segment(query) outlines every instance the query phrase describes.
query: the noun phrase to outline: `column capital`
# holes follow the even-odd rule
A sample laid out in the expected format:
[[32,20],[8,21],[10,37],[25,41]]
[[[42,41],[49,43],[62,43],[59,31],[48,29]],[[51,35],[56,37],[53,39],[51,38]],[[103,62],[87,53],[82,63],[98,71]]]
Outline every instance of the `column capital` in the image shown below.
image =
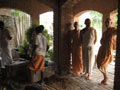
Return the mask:
[[37,15],[31,15],[31,19],[32,23],[39,24],[39,14]]

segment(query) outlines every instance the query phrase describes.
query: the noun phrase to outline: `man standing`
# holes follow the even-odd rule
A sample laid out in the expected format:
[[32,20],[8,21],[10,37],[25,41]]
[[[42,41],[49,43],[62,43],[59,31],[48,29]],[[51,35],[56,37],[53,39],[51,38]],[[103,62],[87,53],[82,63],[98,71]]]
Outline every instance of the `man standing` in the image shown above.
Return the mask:
[[8,29],[5,28],[4,25],[3,21],[0,21],[0,41],[1,55],[2,58],[1,63],[1,68],[5,68],[5,65],[7,65],[11,64],[13,60],[12,61],[12,56],[10,48],[10,46],[9,42],[12,38]]
[[112,24],[111,19],[107,18],[109,19],[106,19],[105,26],[106,24],[107,30],[103,33],[101,41],[101,45],[99,49],[99,51],[97,57],[97,64],[98,68],[102,73],[104,77],[104,78],[101,82],[100,84],[103,85],[107,85],[108,78],[106,68],[107,70],[108,64],[110,64],[113,60],[113,53],[112,55],[113,49],[116,49],[116,31],[117,31],[113,26],[112,28]]
[[34,45],[33,52],[33,58],[32,62],[29,66],[29,68],[31,71],[31,80],[33,83],[33,76],[36,71],[42,72],[41,73],[41,83],[42,83],[44,78],[43,77],[44,68],[45,62],[45,56],[47,51],[48,41],[46,37],[44,36],[42,32],[43,32],[44,28],[44,27],[45,26],[41,25],[35,28],[36,32],[36,37],[35,39],[34,37],[35,41],[33,45]]
[[78,28],[78,22],[75,22],[74,24],[74,28],[76,29],[72,30],[71,31],[71,43],[72,57],[72,71],[75,76],[80,75],[78,74],[82,73],[83,68],[82,61],[82,51],[79,40],[80,38],[80,30]]
[[84,76],[88,77],[87,78],[87,80],[89,80],[92,72],[93,66],[95,61],[94,48],[94,44],[95,44],[97,40],[97,36],[96,31],[95,29],[91,27],[91,20],[90,19],[86,19],[85,22],[86,27],[81,31],[81,33],[80,37],[81,35],[80,40],[82,45],[82,49],[83,61],[83,68]]

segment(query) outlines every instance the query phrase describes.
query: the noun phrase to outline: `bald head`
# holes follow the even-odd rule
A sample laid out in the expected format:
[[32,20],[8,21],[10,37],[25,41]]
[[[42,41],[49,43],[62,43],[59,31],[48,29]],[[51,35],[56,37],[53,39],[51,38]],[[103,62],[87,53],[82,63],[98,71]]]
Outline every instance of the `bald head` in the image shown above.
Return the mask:
[[90,27],[91,23],[91,21],[88,17],[85,21],[85,23],[86,27]]
[[107,28],[112,26],[112,20],[109,18],[107,18],[105,22],[105,25]]

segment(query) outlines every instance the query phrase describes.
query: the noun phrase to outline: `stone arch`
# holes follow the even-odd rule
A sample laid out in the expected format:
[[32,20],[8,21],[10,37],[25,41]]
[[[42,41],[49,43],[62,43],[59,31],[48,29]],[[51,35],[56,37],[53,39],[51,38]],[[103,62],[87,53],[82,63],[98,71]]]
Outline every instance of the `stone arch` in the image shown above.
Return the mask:
[[80,11],[78,13],[74,14],[74,17],[77,17],[83,14],[84,13],[91,11],[95,11],[100,13],[103,14],[101,11],[93,9],[88,10],[88,9]]
[[[78,13],[76,15],[74,15],[74,22],[77,21],[79,23],[80,27],[79,27],[81,31],[81,29],[83,29],[85,27],[84,21],[85,21],[86,18],[90,18],[91,20],[91,26],[96,29],[96,32],[97,32],[97,42],[96,42],[95,51],[96,51],[95,54],[97,56],[97,53],[100,46],[100,41],[102,36],[102,27],[103,27],[102,20],[103,20],[103,13],[99,12],[99,11],[95,11],[95,10],[85,10]],[[95,22],[97,18],[98,19],[97,17],[92,17],[92,16],[90,16],[90,15],[93,15],[94,16],[95,13],[94,12],[97,12],[97,15],[99,13],[100,14],[100,17],[99,17],[99,23],[97,22],[93,24],[93,22]],[[93,14],[91,14],[89,12],[94,11],[94,12],[92,12]],[[89,15],[89,16],[86,16],[86,14],[85,13],[87,13],[87,15]],[[81,15],[82,17],[80,17]],[[85,15],[83,16],[83,15]],[[89,14],[88,13],[89,13]],[[86,17],[85,17],[86,16]],[[80,17],[80,18],[79,17]],[[91,17],[92,17],[92,18]],[[99,26],[98,26],[99,25]]]
[[[73,10],[74,8],[74,15],[75,15],[81,11],[88,10],[89,9],[90,10],[94,10],[99,12],[104,13],[110,12],[116,9],[117,7],[117,2],[115,2],[112,0],[108,0],[104,1],[104,0],[103,1],[99,0],[94,1],[90,0],[87,0],[87,2],[83,1],[81,1],[74,5]],[[109,4],[107,3],[110,2]],[[104,8],[105,6],[106,8]],[[106,6],[107,6],[108,7],[106,7]]]
[[18,10],[18,11],[26,13],[26,14],[31,15],[28,13],[23,10],[22,10],[15,8],[8,8],[4,7],[6,8],[2,7],[4,8],[0,8],[0,15],[4,15],[11,16],[9,12],[7,14],[6,12],[10,10]]
[[103,13],[99,11],[93,10],[84,10],[79,12],[75,15],[74,16],[74,22],[77,21],[78,21],[79,16],[85,13],[90,11],[94,11],[99,13],[103,15]]
[[53,2],[50,3],[49,1],[50,4],[46,4],[45,1],[41,0],[11,0],[13,1],[7,0],[1,0],[0,3],[0,8],[10,8],[19,10],[27,13],[30,14],[33,20],[33,21],[38,23],[37,19],[39,19],[39,14],[49,11],[53,10],[52,9],[51,3]]
[[[21,41],[22,41],[22,43],[25,38],[25,30],[27,30],[27,29],[31,24],[30,14],[27,13],[17,9],[9,8],[0,8],[0,18],[1,16],[0,20],[4,21],[5,25],[5,27],[7,27],[10,32],[12,36],[12,40],[10,42],[12,43],[10,43],[12,48],[14,48],[18,46],[18,44],[19,46]],[[19,17],[19,18],[15,15],[12,14],[11,10],[13,10],[13,14],[16,10],[23,13],[25,14],[20,16]],[[18,23],[21,22],[23,23]],[[24,18],[24,22],[23,20]],[[28,24],[25,24],[26,23]]]

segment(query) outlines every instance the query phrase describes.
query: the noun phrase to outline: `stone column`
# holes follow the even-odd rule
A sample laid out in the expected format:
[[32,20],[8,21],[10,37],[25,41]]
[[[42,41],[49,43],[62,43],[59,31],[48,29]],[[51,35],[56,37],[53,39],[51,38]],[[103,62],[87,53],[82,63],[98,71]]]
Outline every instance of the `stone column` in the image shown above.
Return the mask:
[[116,54],[115,67],[115,72],[114,85],[114,90],[119,90],[120,88],[120,0],[118,0],[118,24],[117,37],[117,43]]
[[67,33],[70,29],[71,31],[71,24],[73,20],[73,17],[71,11],[73,10],[71,9],[59,7],[56,8],[54,8],[54,57],[56,73],[60,74],[64,74],[68,72],[69,72],[70,68],[70,52],[67,45],[66,43],[67,37],[66,39]]
[[34,15],[36,14],[32,15],[31,14],[31,19],[32,23],[39,24],[39,14]]
[[54,10],[54,21],[53,25],[54,33],[54,38],[53,45],[54,45],[53,49],[54,53],[54,57],[55,67],[54,67],[56,75],[57,74],[61,74],[61,51],[60,53],[61,45],[61,8],[59,7],[55,7],[57,8],[54,8],[53,12]]
[[71,47],[70,43],[70,39],[69,35],[72,28],[74,19],[73,16],[73,9],[69,7],[62,7],[62,14],[61,18],[62,16],[61,21],[61,44],[62,42],[61,49],[61,58],[62,62],[61,60],[62,66],[61,65],[62,69],[62,74],[66,74],[70,72],[71,66],[71,54],[70,45]]

